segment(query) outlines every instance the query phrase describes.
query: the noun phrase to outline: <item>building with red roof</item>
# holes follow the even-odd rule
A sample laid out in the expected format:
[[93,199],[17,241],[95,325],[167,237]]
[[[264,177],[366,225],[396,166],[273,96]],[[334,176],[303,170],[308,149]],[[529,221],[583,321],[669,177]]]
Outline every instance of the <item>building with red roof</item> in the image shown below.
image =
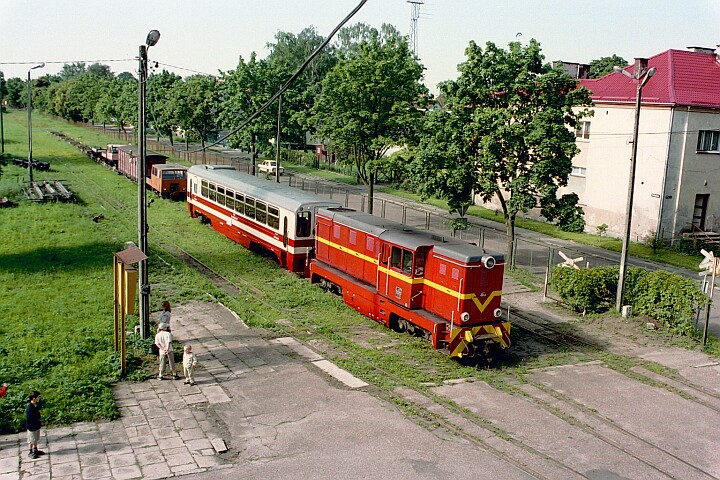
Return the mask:
[[[688,50],[669,50],[647,59],[647,68],[655,68],[656,72],[643,87],[639,131],[631,236],[633,241],[640,241],[655,234],[672,241],[691,231],[717,231],[720,226],[720,63],[714,49],[692,47]],[[599,79],[584,79],[579,82],[592,92],[594,116],[585,119],[576,132],[576,140],[581,153],[573,159],[573,170],[566,190],[578,193],[584,211],[588,230],[607,223],[609,233],[618,236],[623,234],[628,191],[637,81],[614,72]],[[625,69],[632,74],[639,63]]]

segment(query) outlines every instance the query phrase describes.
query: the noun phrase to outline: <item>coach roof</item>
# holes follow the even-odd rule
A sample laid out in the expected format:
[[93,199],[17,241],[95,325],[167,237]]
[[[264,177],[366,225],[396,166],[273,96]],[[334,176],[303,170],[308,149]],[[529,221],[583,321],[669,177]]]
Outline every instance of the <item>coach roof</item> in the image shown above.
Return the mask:
[[308,192],[272,181],[265,180],[239,171],[230,166],[218,165],[196,165],[189,168],[189,173],[222,185],[231,190],[246,194],[281,207],[296,211],[300,210],[300,208],[318,205],[323,206],[341,206],[340,202],[326,199]]

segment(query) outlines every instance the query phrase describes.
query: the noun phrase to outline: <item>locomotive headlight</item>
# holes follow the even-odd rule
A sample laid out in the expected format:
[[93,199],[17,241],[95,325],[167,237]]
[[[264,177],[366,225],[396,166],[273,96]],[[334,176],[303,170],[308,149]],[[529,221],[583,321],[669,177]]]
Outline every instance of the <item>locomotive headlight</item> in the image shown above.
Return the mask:
[[502,314],[502,310],[500,308],[496,308],[493,313],[496,318],[500,318]]
[[470,314],[467,312],[463,312],[460,317],[463,322],[465,322],[469,321],[470,317]]
[[496,262],[494,257],[490,255],[486,255],[481,258],[481,262],[484,267],[488,269],[492,269],[495,265]]

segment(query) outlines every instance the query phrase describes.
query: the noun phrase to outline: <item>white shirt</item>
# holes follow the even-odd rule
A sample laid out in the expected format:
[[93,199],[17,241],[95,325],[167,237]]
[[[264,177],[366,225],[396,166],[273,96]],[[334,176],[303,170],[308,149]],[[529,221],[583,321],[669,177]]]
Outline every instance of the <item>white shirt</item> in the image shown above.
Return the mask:
[[167,355],[172,347],[172,334],[168,331],[162,330],[156,333],[154,342],[158,347],[161,354]]

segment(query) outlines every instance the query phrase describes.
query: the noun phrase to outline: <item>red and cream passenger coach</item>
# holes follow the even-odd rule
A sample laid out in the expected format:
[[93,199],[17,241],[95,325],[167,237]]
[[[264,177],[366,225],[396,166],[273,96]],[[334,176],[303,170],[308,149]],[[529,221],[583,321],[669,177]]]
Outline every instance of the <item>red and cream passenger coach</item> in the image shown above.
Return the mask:
[[291,271],[307,275],[308,252],[314,247],[315,215],[319,207],[341,207],[340,202],[324,199],[316,195],[243,173],[230,166],[212,165],[195,165],[188,170],[188,182],[187,203],[191,217],[201,217],[220,233],[250,249],[261,248],[274,255],[281,266]]

